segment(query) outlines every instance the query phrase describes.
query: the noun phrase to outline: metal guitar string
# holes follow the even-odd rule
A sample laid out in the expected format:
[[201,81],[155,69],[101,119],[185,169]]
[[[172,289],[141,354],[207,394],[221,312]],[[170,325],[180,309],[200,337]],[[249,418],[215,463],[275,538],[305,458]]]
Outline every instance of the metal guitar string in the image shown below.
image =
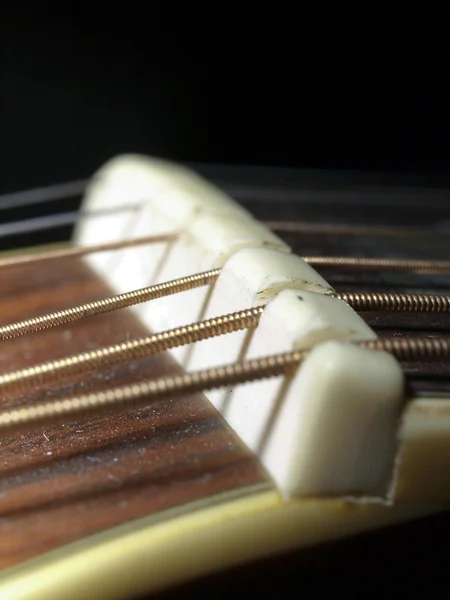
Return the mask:
[[[157,298],[174,294],[214,283],[220,274],[220,268],[196,274],[113,296],[100,300],[46,314],[36,317],[5,325],[0,327],[0,342],[51,328],[86,318],[129,307]],[[406,312],[431,312],[446,313],[450,312],[450,295],[380,293],[371,292],[336,292],[335,297],[344,301],[356,310],[362,311],[379,310]],[[126,247],[153,242],[158,242],[168,238],[164,236],[155,236],[149,240],[143,238],[134,243],[130,241],[118,244],[109,244],[115,248],[120,247]],[[86,248],[79,249],[75,248],[72,256],[87,254]],[[50,258],[45,254],[45,260],[50,260],[54,252],[50,252]],[[34,262],[28,255],[24,262]],[[62,249],[61,253],[68,252]],[[101,249],[106,249],[103,244]]]
[[[243,329],[257,327],[259,319],[264,307],[257,307],[190,324],[163,332],[86,352],[65,357],[28,368],[0,375],[0,390],[51,382],[70,374],[78,374],[100,367],[138,358],[197,341]],[[344,293],[336,295],[357,310],[376,310],[382,308],[389,310],[421,312],[450,312],[450,296],[433,296],[414,294],[400,294],[354,293],[348,294]],[[178,287],[183,285],[182,280],[178,283],[168,282],[166,292],[177,293]],[[187,278],[185,285],[196,286],[202,282],[202,273],[199,278]],[[424,350],[417,346],[417,350],[411,350],[413,359],[423,358]],[[212,283],[217,273],[213,272],[209,279]],[[134,300],[133,295],[128,300]],[[205,281],[210,276],[206,275]]]
[[87,212],[80,210],[63,213],[57,213],[15,221],[0,224],[0,238],[3,238],[16,235],[35,232],[68,225],[73,225],[81,220],[102,217],[117,214],[135,211],[142,207],[140,204],[126,204],[128,205],[119,206],[109,209],[105,209]]
[[[8,434],[24,428],[62,421],[68,418],[76,418],[82,415],[96,414],[102,410],[121,410],[137,407],[155,400],[214,389],[283,375],[290,376],[307,355],[307,350],[298,350],[202,370],[177,376],[164,377],[102,391],[0,412],[0,433]],[[380,351],[387,351],[393,354],[397,359],[410,361],[419,358],[429,361],[448,359],[450,355],[450,339],[446,338],[425,339],[421,338],[409,339],[383,339],[355,342],[359,347]]]
[[309,264],[313,266],[328,268],[335,267],[351,269],[374,270],[387,270],[409,272],[420,274],[450,274],[450,261],[438,260],[397,259],[371,258],[361,258],[342,256],[308,256],[302,258]]
[[64,357],[53,361],[49,361],[32,367],[15,371],[0,375],[0,394],[5,390],[9,391],[55,381],[69,375],[79,374],[94,369],[144,357],[161,352],[179,346],[241,330],[258,327],[259,318],[263,311],[263,307],[256,307],[236,312],[139,338],[85,352]]
[[148,301],[213,283],[220,274],[220,269],[215,269],[151,286],[73,307],[0,327],[0,340],[3,341],[27,334],[52,328],[59,325],[102,314]]
[[[306,350],[266,357],[174,377],[168,377],[115,389],[0,413],[0,430],[9,433],[14,429],[95,411],[107,407],[117,409],[154,398],[205,390],[263,378],[289,374],[306,357]],[[56,380],[64,375],[139,357],[180,345],[250,327],[256,327],[263,308],[258,308],[223,316],[128,342],[65,358],[1,376],[0,385],[4,387]],[[221,273],[219,268],[83,305],[0,327],[0,339],[5,340],[65,323],[130,306],[166,295],[213,283]],[[343,292],[335,295],[357,310],[386,310],[424,312],[450,312],[450,296],[438,296],[419,294],[405,294],[349,293]],[[303,258],[308,264],[324,267],[356,268],[446,274],[450,274],[450,261],[308,256]],[[356,342],[361,346],[375,350],[385,350],[404,361],[449,359],[450,353],[450,340],[446,338],[408,338]],[[22,263],[43,261],[135,246],[174,238],[173,234],[52,251],[4,260],[0,264],[4,267]],[[78,211],[20,221],[0,226],[0,237],[72,223],[80,219],[133,210],[140,206],[129,206],[87,213]],[[1,209],[14,199],[2,197],[0,201]],[[22,205],[43,201],[33,196],[27,203],[22,197]]]
[[59,248],[46,251],[40,251],[31,253],[27,253],[2,259],[0,259],[0,268],[5,267],[17,266],[25,264],[46,262],[61,259],[74,258],[93,253],[125,249],[143,245],[158,243],[173,240],[177,238],[177,232],[164,234],[141,237],[112,242],[107,242],[99,244],[86,246],[72,246],[68,248]]
[[89,180],[80,180],[70,182],[42,187],[21,191],[4,194],[0,195],[0,210],[22,207],[26,207],[32,205],[76,197],[83,193]]
[[427,228],[410,227],[388,226],[373,226],[354,224],[349,225],[337,223],[329,223],[301,221],[265,221],[265,225],[277,233],[297,233],[331,235],[350,236],[354,235],[363,236],[398,237],[415,237],[446,236],[450,234],[450,229],[437,230],[437,231]]
[[[47,329],[88,317],[135,305],[159,297],[176,293],[215,282],[220,273],[220,268],[208,273],[198,273],[190,276],[122,294],[93,302],[5,325],[0,327],[0,341]],[[342,292],[334,295],[346,302],[353,308],[360,311],[379,310],[410,312],[450,312],[450,296],[442,295],[383,293],[369,292]],[[431,273],[450,274],[450,261],[417,260],[339,257],[326,257],[310,256],[302,257],[308,264],[321,267],[336,266],[347,268],[354,268],[405,271],[427,274]],[[42,252],[32,253],[0,259],[0,269],[23,264],[36,263],[65,258],[71,258],[109,250],[117,250],[175,239],[179,232],[175,232],[165,234],[78,247],[60,248]],[[15,222],[23,228],[27,223],[33,228],[36,220]],[[106,211],[100,211],[89,216],[104,215]]]
[[[450,274],[450,261],[438,260],[398,259],[365,258],[341,256],[301,256],[302,260],[313,266],[325,268],[336,267],[354,269],[388,271],[402,271],[420,274],[439,274],[443,275]],[[135,246],[161,242],[174,239],[180,234],[176,231],[165,234],[128,239],[113,242],[43,251],[0,259],[0,268],[33,262],[45,261],[65,258],[69,258],[106,251],[119,250]],[[5,235],[34,231],[35,226],[45,228],[62,224],[59,220],[50,221],[49,216],[44,219],[32,219],[10,223],[12,229],[8,229]],[[123,212],[115,209],[111,211],[99,211],[84,214],[84,217],[93,218]],[[65,213],[57,216],[64,218],[75,213]],[[0,225],[0,238],[2,235],[2,228],[7,226]],[[25,228],[28,223],[30,228]]]

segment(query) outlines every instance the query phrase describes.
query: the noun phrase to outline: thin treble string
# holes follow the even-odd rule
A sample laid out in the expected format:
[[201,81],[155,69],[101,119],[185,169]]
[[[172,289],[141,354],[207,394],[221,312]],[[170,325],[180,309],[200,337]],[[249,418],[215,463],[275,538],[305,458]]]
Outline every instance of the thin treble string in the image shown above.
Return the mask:
[[80,196],[84,192],[89,180],[80,180],[76,181],[48,186],[0,195],[0,210],[22,207]]
[[[401,259],[390,259],[366,257],[336,256],[300,256],[306,263],[321,268],[338,267],[343,268],[376,270],[383,271],[387,270],[411,272],[418,274],[450,274],[450,261],[441,260]],[[77,211],[17,221],[0,225],[0,238],[5,236],[36,231],[67,224],[73,224],[82,219],[93,218],[129,212],[138,211],[142,208],[142,204],[131,204],[89,212]],[[176,237],[180,232],[174,232],[157,236],[145,236],[141,238],[128,238],[121,241],[90,245],[71,249],[37,253],[32,258],[28,255],[19,256],[12,259],[0,259],[0,266],[25,262],[34,262],[41,259],[59,258],[65,255],[72,256],[108,250],[122,249],[128,246],[139,245]]]
[[66,225],[73,225],[79,221],[85,219],[95,218],[134,211],[140,208],[141,204],[129,204],[112,208],[93,211],[74,211],[43,216],[0,224],[0,238],[21,234],[30,233],[58,227]]
[[41,251],[9,257],[0,260],[0,268],[16,266],[25,264],[46,262],[61,259],[80,257],[84,255],[108,251],[125,249],[145,245],[154,244],[175,239],[179,233],[175,231],[171,233],[141,237],[113,242],[108,242],[83,246],[75,246],[67,248],[59,248],[46,251]]

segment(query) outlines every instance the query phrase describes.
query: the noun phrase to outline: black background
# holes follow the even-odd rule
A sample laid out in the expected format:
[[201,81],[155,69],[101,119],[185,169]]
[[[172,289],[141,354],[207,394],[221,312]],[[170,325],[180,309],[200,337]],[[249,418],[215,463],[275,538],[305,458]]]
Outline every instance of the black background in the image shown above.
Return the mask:
[[301,3],[286,11],[263,5],[257,11],[245,5],[233,8],[150,3],[92,4],[80,10],[76,3],[20,3],[2,8],[0,66],[1,96],[0,125],[0,193],[89,176],[106,160],[119,152],[138,151],[184,161],[293,166],[307,168],[398,171],[429,174],[448,173],[448,141],[450,132],[446,19],[409,7],[372,10],[331,13],[326,5],[316,5],[316,15],[309,14]]

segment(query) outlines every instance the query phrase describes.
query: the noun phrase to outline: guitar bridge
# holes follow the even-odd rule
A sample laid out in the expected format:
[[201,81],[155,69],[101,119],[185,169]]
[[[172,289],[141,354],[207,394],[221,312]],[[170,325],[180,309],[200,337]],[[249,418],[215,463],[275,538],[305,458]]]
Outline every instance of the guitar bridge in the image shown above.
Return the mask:
[[[435,448],[447,448],[450,412],[443,398],[409,399],[402,366],[390,353],[361,347],[361,342],[377,339],[374,331],[309,264],[296,255],[286,243],[225,194],[195,174],[179,166],[138,156],[123,156],[112,161],[97,173],[87,191],[83,207],[86,213],[136,205],[141,208],[80,222],[75,233],[75,244],[84,246],[137,239],[150,236],[172,236],[159,243],[139,246],[132,251],[92,253],[85,258],[118,294],[211,270],[221,270],[216,280],[209,285],[136,305],[133,309],[150,332],[168,330],[256,307],[264,307],[257,327],[170,349],[171,353],[188,372],[295,351],[307,351],[307,357],[287,376],[204,392],[243,441],[260,459],[284,497],[353,497],[391,502],[418,501],[424,497],[437,502],[448,500],[440,478],[429,478],[430,471],[445,472],[447,451],[436,453]],[[420,446],[420,470],[411,457],[417,455]]]

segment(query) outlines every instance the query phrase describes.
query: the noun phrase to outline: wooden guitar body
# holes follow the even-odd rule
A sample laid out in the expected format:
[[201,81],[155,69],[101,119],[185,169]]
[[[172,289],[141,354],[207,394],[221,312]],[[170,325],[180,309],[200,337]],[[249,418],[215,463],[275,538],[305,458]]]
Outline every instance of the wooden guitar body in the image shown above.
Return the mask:
[[[446,454],[450,448],[450,395],[448,363],[415,365],[418,375],[408,381],[407,396],[415,400],[406,410],[415,411],[408,423],[427,418],[430,400],[442,414],[442,430],[436,439],[436,448],[412,437],[402,456],[406,475],[415,469],[416,478],[399,480],[395,498],[284,497],[269,472],[202,392],[160,400],[116,414],[99,414],[3,435],[0,444],[0,599],[86,598],[123,600],[161,592],[201,578],[222,572],[260,560],[265,570],[271,557],[279,555],[305,563],[309,547],[332,543],[342,538],[444,511],[446,503],[435,490],[450,489]],[[116,292],[83,256],[1,268],[0,326],[109,297]],[[0,374],[149,334],[148,329],[133,311],[127,308],[3,342]],[[303,231],[292,229],[277,232],[299,254],[448,259],[448,236],[418,237],[386,234]],[[2,394],[2,410],[111,388],[183,372],[171,354],[165,353],[100,368],[87,374],[68,376],[56,386],[37,386]],[[260,220],[374,226],[374,216],[384,224],[383,203],[369,202],[362,211],[355,203],[281,199],[277,204],[247,198],[245,204]],[[361,270],[349,272],[334,268],[320,272],[335,289],[431,290],[439,294],[449,289],[449,277],[377,273]],[[379,336],[448,335],[450,315],[402,315],[372,311],[363,316]],[[412,201],[389,213],[389,225],[415,228],[419,223],[437,231],[446,214],[439,198],[425,213],[423,204]],[[441,515],[429,523],[437,523],[448,539],[449,518]],[[430,455],[437,469],[430,472]],[[188,590],[200,593],[194,582]],[[209,579],[209,586],[222,585]],[[299,198],[306,193],[298,187]]]

